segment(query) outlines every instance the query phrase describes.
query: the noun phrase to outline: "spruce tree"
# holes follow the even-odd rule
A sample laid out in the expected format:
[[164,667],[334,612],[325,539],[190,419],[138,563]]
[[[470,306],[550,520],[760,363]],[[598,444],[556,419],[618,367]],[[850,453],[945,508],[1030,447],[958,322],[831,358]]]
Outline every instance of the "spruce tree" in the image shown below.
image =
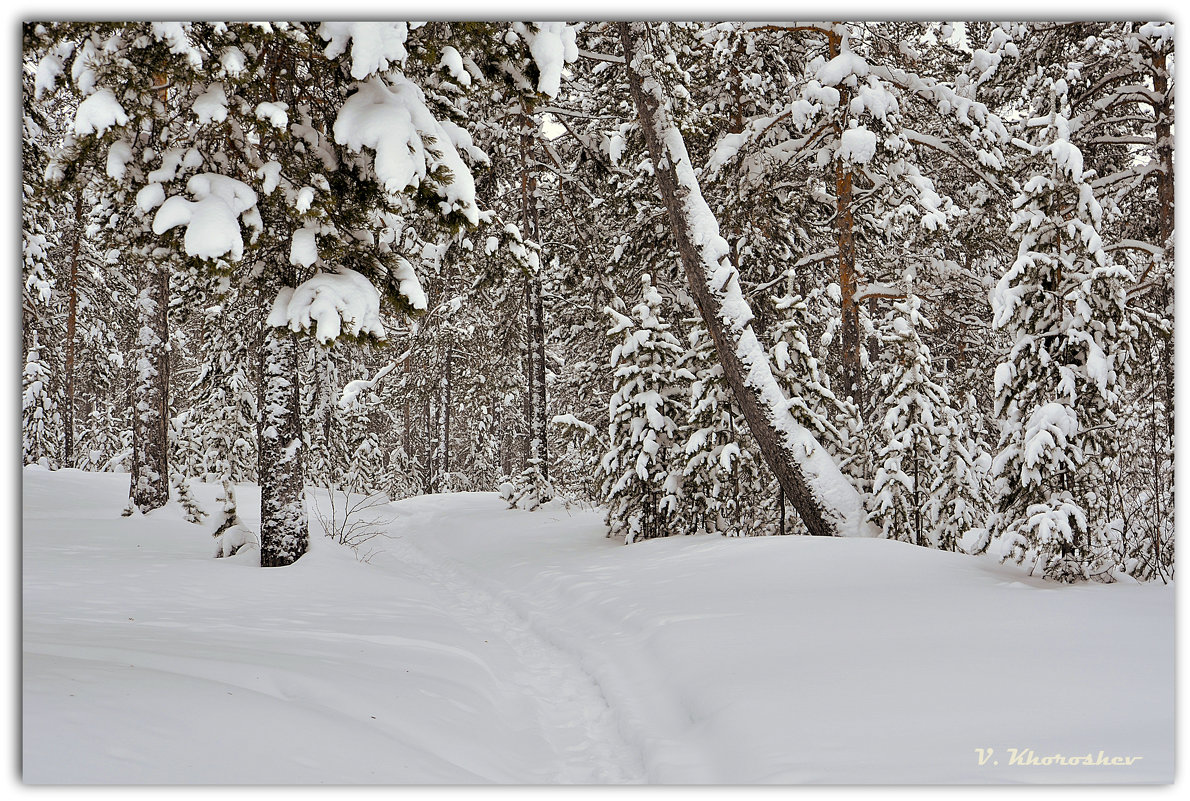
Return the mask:
[[1113,539],[1119,537],[1103,490],[1118,469],[1117,411],[1135,332],[1126,312],[1126,289],[1133,279],[1127,269],[1114,263],[1097,231],[1103,215],[1080,150],[1071,140],[1066,74],[1059,70],[1046,75],[1033,115],[1024,123],[1028,139],[1017,139],[1029,167],[1017,195],[1011,231],[1019,241],[1016,259],[997,285],[992,300],[996,326],[1007,334],[1013,346],[995,371],[996,412],[1001,421],[1000,449],[992,469],[998,478],[993,530],[1001,557],[1029,563],[1039,574],[1065,581],[1111,576]]
[[626,543],[670,535],[682,501],[681,471],[679,459],[678,425],[683,416],[681,383],[692,376],[677,364],[685,349],[661,317],[663,301],[647,274],[642,277],[642,300],[633,307],[630,317],[608,307],[604,310],[614,323],[607,335],[618,342],[611,355],[616,388],[609,403],[608,449],[599,466],[604,477],[603,498],[606,505],[609,536],[622,537]]

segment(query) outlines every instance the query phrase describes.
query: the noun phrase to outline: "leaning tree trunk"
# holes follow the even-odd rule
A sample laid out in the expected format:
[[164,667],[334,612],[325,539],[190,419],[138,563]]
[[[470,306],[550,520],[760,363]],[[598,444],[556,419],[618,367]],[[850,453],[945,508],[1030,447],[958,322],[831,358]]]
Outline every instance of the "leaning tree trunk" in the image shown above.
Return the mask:
[[261,409],[262,426],[258,444],[261,461],[260,485],[261,499],[260,563],[263,567],[285,566],[293,563],[307,551],[309,534],[304,496],[304,471],[301,443],[298,347],[295,334],[286,328],[270,326],[265,330],[262,357],[263,402]]
[[136,306],[137,331],[134,352],[132,397],[134,450],[131,474],[128,512],[137,509],[144,512],[164,506],[169,500],[168,437],[168,324],[167,317],[168,295],[168,274],[165,267],[150,256],[142,259],[138,273],[139,288]]
[[703,198],[681,134],[672,120],[665,97],[644,44],[648,22],[619,23],[630,86],[675,241],[696,304],[714,342],[727,382],[765,461],[812,535],[876,535],[866,518],[861,498],[814,436],[790,415],[788,400],[775,380],[765,351],[752,329],[752,312],[741,292],[738,273],[731,264],[729,244],[720,236],[717,221]]

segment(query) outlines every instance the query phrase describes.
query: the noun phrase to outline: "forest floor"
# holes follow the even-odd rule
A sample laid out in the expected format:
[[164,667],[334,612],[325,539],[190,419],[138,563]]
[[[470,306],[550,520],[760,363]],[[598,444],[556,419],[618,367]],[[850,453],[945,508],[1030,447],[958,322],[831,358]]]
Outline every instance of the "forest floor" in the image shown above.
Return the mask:
[[[535,512],[511,510],[494,494],[469,493],[411,498],[374,510],[384,533],[357,552],[325,538],[313,513],[311,552],[290,568],[261,570],[254,552],[217,560],[209,526],[187,524],[176,506],[122,519],[128,476],[30,469],[23,472],[23,779],[26,783],[211,784],[1032,783],[1170,783],[1174,774],[1174,588],[1159,583],[1056,587],[989,560],[871,539],[681,537],[623,546],[606,538],[600,512],[552,504]],[[258,524],[258,492],[244,484],[239,501],[246,523]],[[198,499],[214,510],[215,487],[196,485]]]

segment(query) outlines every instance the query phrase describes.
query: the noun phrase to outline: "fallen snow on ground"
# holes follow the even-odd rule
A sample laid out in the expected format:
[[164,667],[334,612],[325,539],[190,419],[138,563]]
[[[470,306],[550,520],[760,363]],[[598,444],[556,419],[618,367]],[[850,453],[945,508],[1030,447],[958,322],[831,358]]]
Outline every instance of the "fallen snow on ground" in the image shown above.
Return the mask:
[[[869,539],[683,537],[621,546],[605,538],[600,514],[550,505],[536,512],[509,510],[495,494],[430,495],[385,506],[378,512],[390,537],[375,540],[369,561],[323,537],[291,568],[261,570],[250,553],[219,560],[205,528],[187,524],[173,505],[143,517],[121,518],[128,476],[28,469],[23,473],[23,779],[29,783],[798,783],[1167,782],[1173,779],[1173,588],[1160,585],[1054,587],[987,560]],[[1027,748],[1037,757],[1142,757],[1131,765],[1019,765]],[[242,517],[256,525],[254,487],[239,490]],[[215,487],[198,485],[197,496],[214,508]],[[976,749],[994,749],[982,766]]]

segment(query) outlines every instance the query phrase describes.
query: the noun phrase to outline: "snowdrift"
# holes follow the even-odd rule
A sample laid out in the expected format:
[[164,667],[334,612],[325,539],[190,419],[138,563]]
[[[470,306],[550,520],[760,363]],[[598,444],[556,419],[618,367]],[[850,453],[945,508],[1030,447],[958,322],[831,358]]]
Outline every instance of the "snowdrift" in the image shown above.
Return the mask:
[[[205,527],[186,524],[172,505],[146,516],[121,518],[128,476],[28,469],[23,473],[23,779],[30,783],[276,784],[305,783],[1145,783],[1173,781],[1174,595],[1172,585],[1055,586],[986,560],[870,539],[686,537],[622,546],[606,538],[599,513],[549,506],[534,513],[509,509],[492,493],[418,497],[382,507],[380,536],[366,561],[312,529],[312,551],[291,568],[260,570],[251,551],[221,560]],[[243,516],[254,525],[254,486],[240,487]],[[197,485],[195,494],[213,508],[214,487]]]

